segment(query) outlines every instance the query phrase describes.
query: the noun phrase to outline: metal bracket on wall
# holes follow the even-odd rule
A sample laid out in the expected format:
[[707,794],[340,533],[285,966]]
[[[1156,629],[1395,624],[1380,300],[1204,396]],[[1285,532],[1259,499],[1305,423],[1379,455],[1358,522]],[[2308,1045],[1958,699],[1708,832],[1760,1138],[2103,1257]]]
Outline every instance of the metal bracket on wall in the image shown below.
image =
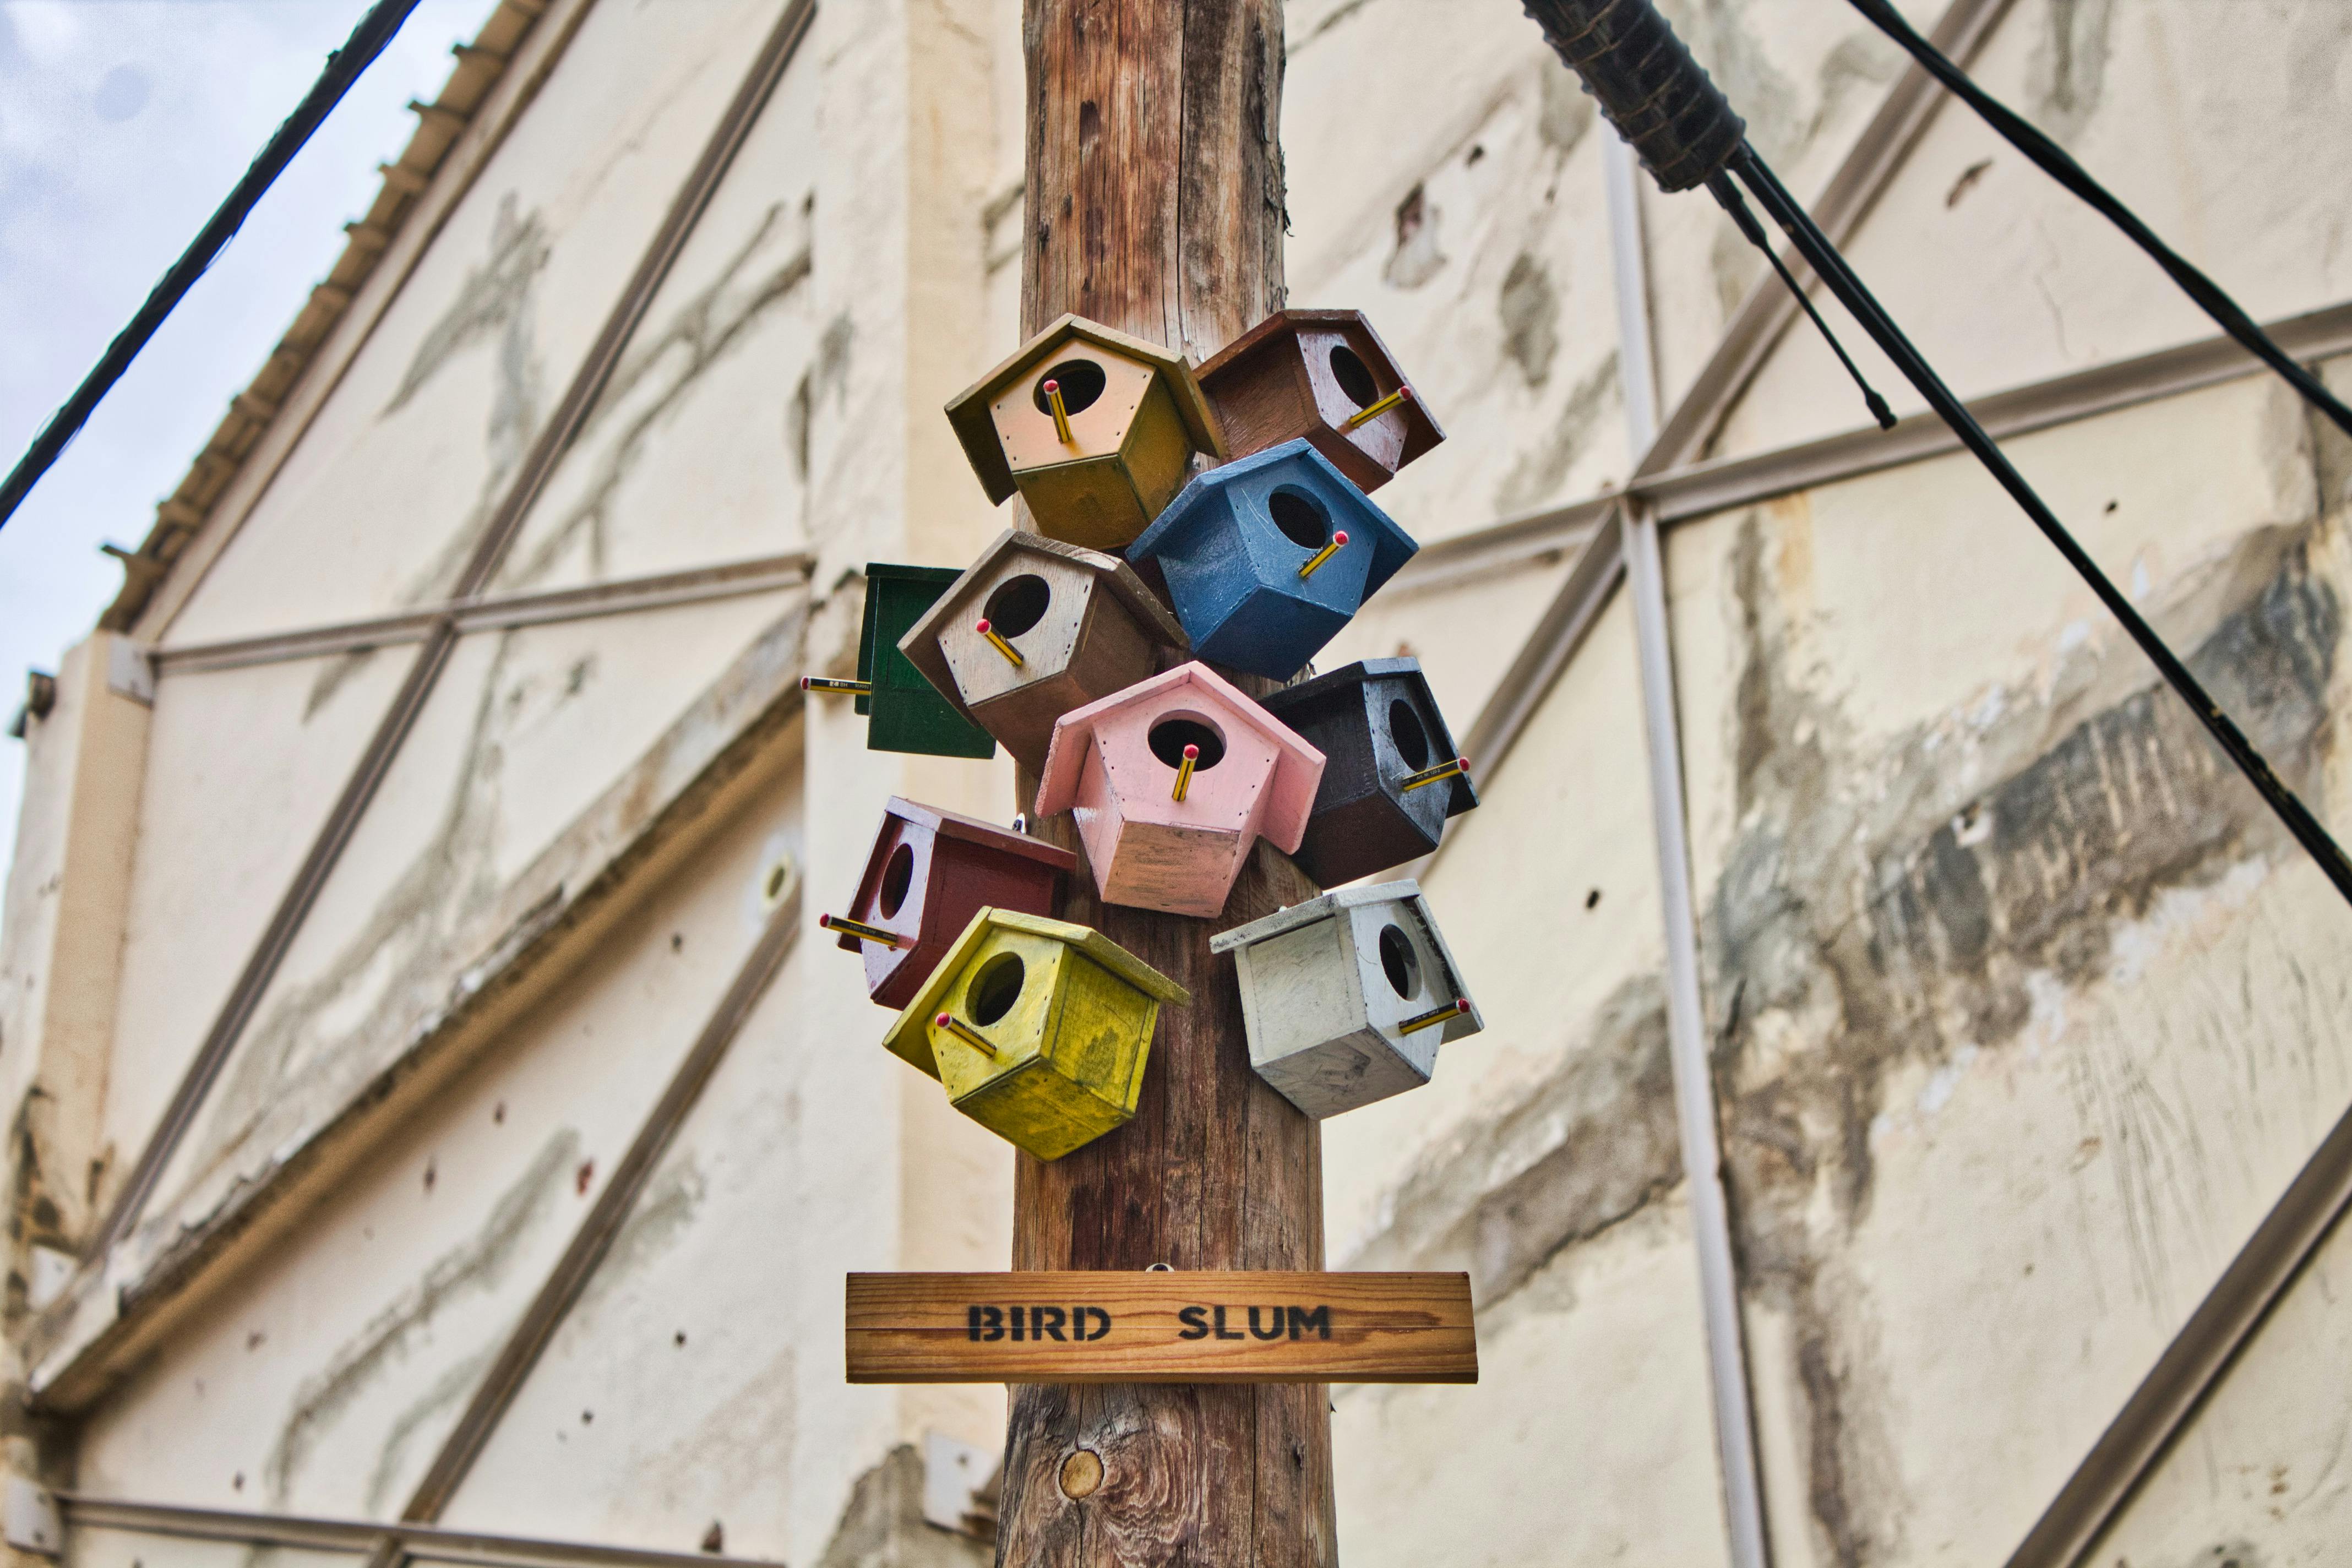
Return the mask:
[[47,1489],[24,1477],[7,1477],[4,1494],[0,1492],[0,1534],[14,1550],[55,1559],[62,1554],[64,1538],[63,1522],[55,1495]]
[[107,679],[109,691],[152,708],[155,695],[156,668],[153,650],[123,636],[112,637],[108,649]]

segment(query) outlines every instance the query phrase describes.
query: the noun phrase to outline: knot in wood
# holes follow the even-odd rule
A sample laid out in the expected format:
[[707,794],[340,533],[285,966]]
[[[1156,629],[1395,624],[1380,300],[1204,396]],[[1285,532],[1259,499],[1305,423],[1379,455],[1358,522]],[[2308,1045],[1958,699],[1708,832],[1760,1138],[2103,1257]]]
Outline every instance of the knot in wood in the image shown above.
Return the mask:
[[1069,1453],[1060,1468],[1059,1483],[1065,1496],[1074,1500],[1082,1500],[1100,1489],[1105,1474],[1102,1459],[1091,1450],[1080,1448]]

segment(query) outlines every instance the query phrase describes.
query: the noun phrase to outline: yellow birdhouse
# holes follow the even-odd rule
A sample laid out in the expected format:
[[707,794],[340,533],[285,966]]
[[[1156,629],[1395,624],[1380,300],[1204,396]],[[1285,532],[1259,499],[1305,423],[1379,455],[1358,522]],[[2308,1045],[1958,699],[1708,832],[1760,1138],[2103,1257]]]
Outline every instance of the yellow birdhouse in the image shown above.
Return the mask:
[[983,907],[885,1036],[885,1048],[941,1081],[956,1109],[1040,1159],[1053,1161],[1118,1128],[1134,1116],[1160,1005],[1190,1005],[1190,993],[1088,927]]
[[1196,452],[1222,458],[1223,450],[1213,416],[1185,358],[1150,342],[1066,313],[978,384],[948,404],[946,413],[991,501],[999,504],[1018,489],[1026,499],[1043,534],[1090,549],[1116,552],[1133,541],[1183,488]]

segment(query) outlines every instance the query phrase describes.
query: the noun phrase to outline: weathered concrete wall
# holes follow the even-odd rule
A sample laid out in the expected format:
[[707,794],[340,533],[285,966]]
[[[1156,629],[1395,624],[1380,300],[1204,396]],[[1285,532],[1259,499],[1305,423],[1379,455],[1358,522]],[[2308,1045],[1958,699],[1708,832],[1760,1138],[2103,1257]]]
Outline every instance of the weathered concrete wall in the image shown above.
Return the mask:
[[1692,1252],[1674,1125],[1660,970],[1663,959],[1629,609],[1612,605],[1474,814],[1461,818],[1425,889],[1489,1026],[1445,1048],[1429,1087],[1326,1123],[1327,1223],[1334,1268],[1467,1268],[1480,1320],[1481,1381],[1475,1389],[1359,1388],[1339,1393],[1334,1438],[1344,1546],[1351,1563],[1585,1561],[1641,1552],[1677,1563],[1725,1561]]
[[[799,849],[786,757],[766,770],[777,784],[613,932],[603,961],[562,988],[508,1047],[402,1132],[279,1252],[85,1426],[79,1483],[98,1493],[350,1516],[396,1513],[493,1352],[585,1213],[763,921],[766,872]],[[692,1163],[671,1162],[614,1248],[606,1278],[617,1285],[659,1256]],[[667,1331],[633,1353],[667,1352],[681,1385],[690,1369],[729,1366],[724,1326],[712,1323],[699,1342],[674,1347]],[[789,968],[733,1050],[746,1054],[777,1048],[762,1025],[787,1008],[795,981]],[[573,1409],[568,1426],[532,1434],[551,1444],[607,1440],[626,1420],[597,1431]],[[741,1249],[738,1267],[787,1267],[782,1249]],[[693,1380],[716,1390],[733,1379],[708,1374]]]
[[105,1147],[101,1141],[137,818],[150,733],[152,689],[140,651],[118,636],[100,633],[70,649],[61,664],[49,712],[26,719],[29,762],[21,830],[34,854],[9,870],[0,955],[0,1103],[16,1107],[5,1185],[11,1257],[7,1311],[20,1314],[31,1296],[47,1296],[48,1268],[33,1269],[25,1249],[37,1246],[68,1255],[86,1244],[104,1187]]
[[585,353],[730,97],[751,49],[781,6],[777,0],[695,0],[689,5],[596,5],[552,75],[456,211],[271,488],[170,630],[166,641],[195,641],[363,616],[442,597]]
[[384,649],[321,698],[319,689],[342,660],[328,658],[165,677],[158,685],[133,863],[104,1129],[110,1165],[107,1199],[143,1145],[317,833],[415,656],[414,648]]
[[[1956,458],[1835,487],[1672,535],[1682,677],[1712,1026],[1721,1067],[1769,1466],[1785,1560],[1849,1563],[1996,1555],[2019,1537],[2352,1095],[2340,985],[2345,923],[2335,896],[2138,657],[1995,493]],[[2334,757],[2346,563],[2338,519],[2317,514],[2318,478],[2301,408],[2264,382],[2245,381],[2016,444],[2021,454],[2305,796],[2339,821],[2347,804]]]
[[[1892,1566],[2000,1560],[2352,1095],[2340,985],[2347,923],[2325,887],[2032,532],[1969,462],[1946,458],[1675,526],[1666,538],[1709,1045],[1720,1097],[1771,1529],[1779,1563]],[[817,557],[800,595],[767,596],[467,637],[176,1163],[142,1247],[270,1180],[437,1016],[483,951],[464,947],[660,754],[752,722],[710,700],[750,659],[847,674],[866,561],[965,561],[1010,519],[986,506],[939,408],[1013,344],[1022,225],[1020,0],[827,5],[525,527],[502,589],[555,587],[806,548]],[[1622,594],[1457,824],[1425,882],[1489,1023],[1423,1089],[1327,1125],[1334,1267],[1462,1267],[1473,1273],[1486,1380],[1474,1389],[1335,1389],[1341,1536],[1350,1561],[1727,1560],[1689,1216],[1666,1053],[1642,691]],[[803,868],[808,915],[839,906],[893,792],[1003,820],[1011,769],[871,752],[846,703],[760,733],[747,784],[632,884],[571,966],[457,1077],[371,1134],[330,1198],[256,1262],[224,1267],[142,1368],[89,1414],[79,1484],[96,1492],[382,1516],[399,1507],[646,1107],[725,986],[784,856]],[[839,1278],[869,1268],[1002,1268],[1011,1163],[934,1086],[875,1048],[857,964],[806,942],[764,998],[448,1511],[449,1522],[822,1567],[977,1561],[984,1549],[919,1522],[927,1430],[990,1445],[1003,1425],[996,1389],[850,1389],[840,1381]],[[1367,308],[1453,437],[1379,497],[1418,538],[1578,500],[1634,462],[1619,384],[1600,126],[1510,5],[1298,0],[1285,85],[1294,300]],[[236,636],[428,601],[482,525],[782,0],[602,1],[254,515],[168,634]],[[2352,822],[2338,753],[2350,454],[2266,381],[2231,382],[2011,444],[2052,500],[2327,817]],[[2324,6],[2017,0],[1980,62],[2260,316],[2351,296],[2336,193],[2352,24]],[[103,1134],[118,1169],[139,1147],[411,654],[166,675],[141,797]],[[2206,329],[1971,120],[1938,115],[1852,247],[1923,344],[1966,390],[2103,363]],[[2323,1562],[2343,1533],[2340,1240],[2312,1267],[2101,1550],[2117,1568]],[[1792,0],[1688,0],[1668,8],[1800,190],[1819,187],[1895,80],[1897,57],[1848,9]],[[1569,574],[1565,549],[1375,600],[1324,665],[1410,651],[1466,731]],[[1704,196],[1643,197],[1661,378],[1669,406],[1696,374],[1761,266]],[[1747,453],[1854,426],[1857,401],[1810,331],[1791,332],[1733,412],[1717,449]],[[202,1564],[215,1549],[103,1531],[76,1559]]]

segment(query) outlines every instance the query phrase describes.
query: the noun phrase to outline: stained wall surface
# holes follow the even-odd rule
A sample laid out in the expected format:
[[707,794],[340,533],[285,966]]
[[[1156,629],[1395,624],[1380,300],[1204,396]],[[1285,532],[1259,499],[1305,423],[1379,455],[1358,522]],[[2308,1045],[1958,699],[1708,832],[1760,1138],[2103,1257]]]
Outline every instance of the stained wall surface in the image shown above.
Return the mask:
[[[1332,1390],[1340,1542],[1353,1563],[1730,1563],[1688,1172],[1669,1050],[1661,809],[1687,835],[1705,1063],[1725,1158],[1742,1339],[1773,1562],[1850,1568],[2005,1561],[2352,1101],[2351,915],[2081,584],[1965,457],[1854,455],[1798,474],[1775,456],[1855,430],[1858,396],[1809,327],[1764,343],[1727,391],[1711,367],[1727,331],[1772,281],[1705,195],[1640,191],[1648,348],[1665,415],[1698,396],[1708,415],[1694,455],[1789,475],[1664,529],[1664,603],[1647,608],[1584,552],[1643,453],[1603,180],[1611,132],[1512,5],[1297,0],[1290,5],[1283,124],[1294,304],[1368,310],[1450,438],[1379,494],[1432,551],[1373,600],[1318,662],[1412,654],[1466,745],[1479,809],[1417,870],[1488,1026],[1447,1047],[1433,1084],[1324,1127],[1327,1252],[1332,1268],[1462,1269],[1471,1278],[1484,1376],[1472,1387]],[[778,1562],[969,1563],[985,1542],[923,1519],[928,1442],[995,1449],[1003,1391],[844,1382],[839,1282],[848,1269],[1004,1267],[1012,1163],[1003,1147],[874,1044],[886,1019],[814,917],[837,910],[891,793],[1003,821],[1012,769],[871,752],[846,705],[799,694],[797,676],[849,674],[866,563],[966,561],[1011,520],[972,485],[940,406],[1013,345],[1024,244],[1019,0],[823,4],[544,482],[485,592],[590,597],[525,623],[461,630],[187,1125],[136,1225],[37,1291],[20,1219],[9,1372],[47,1423],[6,1462],[82,1492],[176,1505],[383,1521],[462,1447],[428,1511],[458,1529]],[[437,605],[482,535],[771,30],[783,0],[595,0],[258,501],[138,637],[184,658],[219,641]],[[2085,543],[2325,819],[2352,824],[2340,714],[2352,445],[2263,377],[2229,373],[2053,403],[2008,447]],[[101,1213],[163,1118],[331,808],[418,667],[414,640],[261,655],[233,668],[165,658],[146,721],[111,1040],[100,1067],[22,1059],[0,1081],[72,1096],[98,1147],[35,1117],[23,1146],[91,1167]],[[1962,0],[1983,81],[2054,134],[2265,321],[2352,301],[2339,242],[2352,15],[2271,0]],[[2033,386],[2211,333],[2137,256],[1968,117],[1946,107],[1917,124],[1848,243],[1890,307],[1964,394]],[[2117,1568],[2326,1563],[2344,1535],[2344,1243],[2305,1265],[2090,1560]],[[1864,132],[1903,77],[1856,12],[1790,0],[1675,0],[1664,7],[1748,120],[1752,141],[1801,194],[1880,152]],[[225,1548],[79,1530],[68,1556],[113,1568],[208,1563]],[[764,563],[755,589],[633,600],[648,576]],[[488,1418],[486,1373],[520,1330],[544,1347]],[[775,921],[796,910],[803,938],[764,984],[738,994]],[[707,1086],[649,1121],[688,1049],[723,1044]],[[76,816],[37,769],[22,832],[54,839]],[[1650,772],[1661,715],[1679,738],[1681,796],[1660,803]],[[1650,685],[1635,657],[1645,614],[1664,628],[1671,681]],[[1833,309],[1831,322],[1900,409],[1917,405]],[[551,1311],[557,1265],[588,1240],[606,1248]],[[2314,353],[2352,386],[2352,318]],[[605,1211],[653,1126],[642,1190]]]

